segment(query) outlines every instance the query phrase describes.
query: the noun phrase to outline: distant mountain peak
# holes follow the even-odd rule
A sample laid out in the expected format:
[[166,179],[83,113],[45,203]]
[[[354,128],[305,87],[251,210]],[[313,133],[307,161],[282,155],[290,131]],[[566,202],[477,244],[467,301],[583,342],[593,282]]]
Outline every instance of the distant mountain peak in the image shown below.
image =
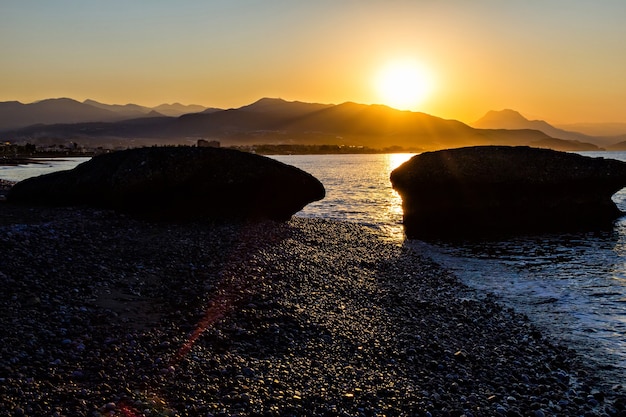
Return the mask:
[[483,117],[473,124],[480,124],[497,122],[501,123],[502,122],[528,122],[529,120],[516,110],[510,109],[505,109],[501,110],[491,110],[486,113]]
[[297,101],[288,101],[281,98],[272,98],[264,97],[248,105],[240,107],[236,110],[248,111],[262,113],[269,113],[276,112],[281,113],[285,116],[290,116],[294,117],[306,113],[333,107],[333,105],[328,104],[308,103]]
[[[281,98],[274,98],[264,97],[248,105],[243,106],[238,109],[244,110],[248,109],[249,110],[261,110],[266,109],[273,108],[277,106],[283,106],[291,103]],[[293,103],[299,103],[297,102],[290,102]]]
[[152,108],[152,110],[156,111],[166,116],[177,117],[185,114],[202,112],[207,109],[205,106],[195,104],[185,105],[178,102],[170,103],[165,103]]
[[288,101],[281,98],[268,97],[264,97],[259,99],[251,104],[249,105],[265,104],[286,103],[288,103]]
[[573,132],[559,129],[542,120],[529,120],[517,111],[510,109],[506,109],[498,111],[488,111],[482,118],[471,124],[472,127],[482,129],[496,129],[519,130],[527,129],[540,131],[555,139],[583,142],[589,144],[598,145],[597,139],[577,132]]
[[58,98],[48,98],[33,102],[32,104],[40,104],[59,103],[63,103],[82,104],[78,101],[70,98],[64,97],[60,97]]
[[512,109],[505,109],[501,110],[489,110],[483,117],[471,124],[471,126],[478,128],[491,129],[496,129],[500,128],[509,129],[520,129],[527,128],[540,130],[544,127],[551,126],[546,122],[542,120],[530,120],[517,111]]

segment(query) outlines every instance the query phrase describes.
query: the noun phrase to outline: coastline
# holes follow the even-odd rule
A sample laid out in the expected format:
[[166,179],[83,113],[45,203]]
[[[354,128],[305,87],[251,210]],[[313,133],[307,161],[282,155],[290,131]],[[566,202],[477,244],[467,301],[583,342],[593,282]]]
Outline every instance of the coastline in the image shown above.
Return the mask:
[[357,224],[295,217],[286,224],[269,222],[257,224],[206,223],[180,224],[146,223],[103,210],[80,208],[44,208],[18,207],[2,203],[0,207],[0,279],[7,290],[0,294],[4,307],[0,322],[6,340],[0,352],[0,415],[92,415],[96,413],[119,415],[464,415],[625,415],[626,397],[622,388],[607,387],[576,353],[543,337],[528,319],[461,284],[455,276],[408,247],[387,242],[372,231]]
[[31,164],[36,164],[40,162],[35,159],[36,158],[26,157],[13,157],[11,158],[3,157],[1,158],[0,159],[0,166],[13,166]]

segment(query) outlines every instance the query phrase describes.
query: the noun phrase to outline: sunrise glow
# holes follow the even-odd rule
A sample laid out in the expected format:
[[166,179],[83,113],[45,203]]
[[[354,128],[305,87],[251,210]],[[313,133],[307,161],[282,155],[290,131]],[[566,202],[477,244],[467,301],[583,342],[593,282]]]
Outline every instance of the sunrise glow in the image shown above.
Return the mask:
[[381,103],[402,110],[416,110],[428,97],[432,93],[433,87],[433,82],[432,77],[424,67],[411,60],[397,60],[386,65],[377,75],[375,82],[377,90]]
[[183,8],[177,3],[144,1],[99,3],[87,2],[37,2],[36,6],[12,0],[2,7],[0,46],[4,57],[0,72],[0,101],[32,102],[49,98],[67,97],[81,101],[90,99],[109,104],[132,103],[151,107],[176,102],[228,109],[247,105],[263,97],[279,97],[286,100],[330,104],[349,102],[387,105],[472,124],[490,110],[509,108],[551,123],[624,122],[626,54],[619,54],[626,32],[626,2],[611,1],[599,8],[596,3],[573,0],[570,12],[564,13],[560,2],[471,2],[456,0],[448,2],[282,2],[271,0],[259,3],[188,1]]

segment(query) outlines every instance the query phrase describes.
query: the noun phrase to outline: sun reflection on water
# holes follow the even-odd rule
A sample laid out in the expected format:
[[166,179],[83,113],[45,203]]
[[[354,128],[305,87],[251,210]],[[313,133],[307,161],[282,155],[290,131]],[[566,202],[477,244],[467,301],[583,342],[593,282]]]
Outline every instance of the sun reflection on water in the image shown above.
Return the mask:
[[[393,189],[389,181],[389,186],[388,204],[385,206],[386,210],[385,217],[391,220],[391,225],[388,230],[391,240],[400,241],[404,240],[404,230],[402,224],[402,218],[403,214],[402,207],[402,200],[398,192]],[[400,153],[398,154],[387,154],[387,180],[391,172],[414,156],[415,154]]]
[[414,156],[415,156],[415,154],[409,153],[397,153],[395,154],[386,154],[388,162],[389,173],[390,172]]
[[415,154],[399,153],[397,154],[360,154],[338,155],[290,155],[272,156],[277,160],[300,168],[318,178],[323,184],[326,190],[326,196],[323,200],[311,203],[298,213],[299,217],[321,218],[359,223],[381,232],[381,236],[392,241],[403,242],[404,232],[402,225],[402,215],[401,198],[392,188],[389,177],[392,170],[411,158]]

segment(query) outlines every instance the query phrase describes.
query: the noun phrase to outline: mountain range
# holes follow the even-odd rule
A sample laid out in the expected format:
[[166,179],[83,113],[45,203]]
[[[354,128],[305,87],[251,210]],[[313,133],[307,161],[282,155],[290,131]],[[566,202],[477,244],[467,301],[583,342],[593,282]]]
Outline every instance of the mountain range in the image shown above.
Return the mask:
[[[516,111],[509,109],[498,111],[489,111],[482,118],[471,124],[471,126],[481,129],[532,129],[541,131],[554,138],[577,142],[592,143],[602,147],[610,148],[623,141],[626,141],[626,124],[595,124],[596,132],[604,132],[604,134],[587,134],[577,131],[568,130],[556,127],[542,120],[529,120]],[[587,126],[586,130],[590,132],[591,126],[582,124],[577,125],[568,125],[573,128]],[[601,130],[601,126],[605,126],[604,130]],[[622,129],[618,129],[621,125]]]
[[118,105],[103,104],[93,100],[86,100],[82,102],[67,98],[57,98],[55,99],[47,99],[28,104],[24,104],[17,101],[0,102],[0,130],[14,129],[37,124],[81,123],[98,121],[103,122],[111,122],[137,118],[165,116],[177,117],[183,114],[206,111],[206,107],[198,105],[183,105],[179,103],[164,104],[151,108],[134,104]]
[[272,98],[263,98],[251,104],[236,109],[218,109],[194,105],[186,106],[180,104],[164,105],[150,108],[132,104],[122,105],[109,105],[90,100],[52,99],[30,104],[11,102],[0,103],[0,137],[1,141],[40,143],[74,142],[86,146],[135,146],[155,144],[193,144],[199,139],[216,140],[227,146],[266,144],[317,145],[322,144],[383,149],[430,150],[472,145],[524,145],[565,150],[598,150],[626,139],[619,137],[597,137],[559,129],[542,121],[530,121],[514,111],[490,112],[471,126],[455,120],[448,120],[420,112],[400,111],[381,105],[367,105],[349,102],[336,105],[298,102]]

